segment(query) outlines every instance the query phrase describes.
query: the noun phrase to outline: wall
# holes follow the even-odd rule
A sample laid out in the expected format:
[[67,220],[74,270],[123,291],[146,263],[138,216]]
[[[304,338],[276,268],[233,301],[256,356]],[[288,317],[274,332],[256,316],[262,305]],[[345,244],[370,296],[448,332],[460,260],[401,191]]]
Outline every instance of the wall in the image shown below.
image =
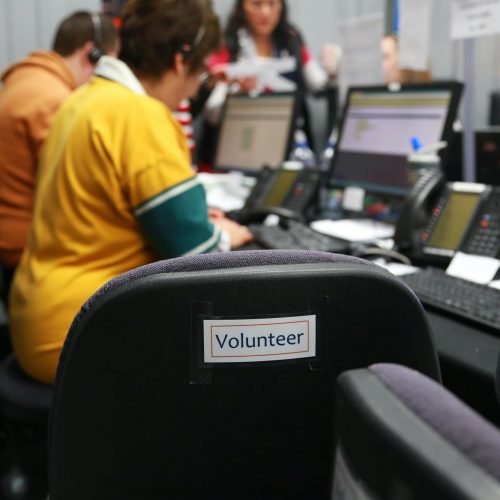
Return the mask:
[[[385,11],[386,0],[288,0],[292,22],[299,26],[313,54],[318,55],[323,44],[328,41],[339,42],[339,22],[348,18]],[[431,68],[435,79],[463,79],[463,44],[459,41],[452,42],[449,37],[450,25],[451,0],[432,1],[432,43]],[[484,127],[487,123],[489,93],[494,89],[500,89],[500,34],[477,39],[475,43],[476,68],[477,76],[475,84],[476,127]],[[225,18],[233,4],[233,0],[214,0],[215,9]]]
[[0,70],[17,60],[36,48],[50,48],[56,27],[62,19],[73,11],[81,9],[98,11],[100,4],[100,0],[0,0]]
[[[0,0],[0,70],[37,47],[49,48],[55,28],[61,19],[71,12],[78,9],[98,10],[101,0]],[[338,27],[339,21],[352,17],[384,11],[386,0],[288,0],[290,8],[291,20],[300,27],[313,54],[318,55],[323,44],[328,41],[338,41]],[[462,42],[452,42],[449,38],[450,8],[451,0],[432,1],[433,11],[431,68],[436,79],[463,79],[462,50]],[[500,35],[476,39],[475,46],[477,78],[475,92],[476,114],[476,126],[481,127],[486,125],[488,112],[488,97],[492,89],[500,89],[500,60],[497,56],[500,52]],[[215,8],[224,21],[233,4],[233,0],[214,0]]]

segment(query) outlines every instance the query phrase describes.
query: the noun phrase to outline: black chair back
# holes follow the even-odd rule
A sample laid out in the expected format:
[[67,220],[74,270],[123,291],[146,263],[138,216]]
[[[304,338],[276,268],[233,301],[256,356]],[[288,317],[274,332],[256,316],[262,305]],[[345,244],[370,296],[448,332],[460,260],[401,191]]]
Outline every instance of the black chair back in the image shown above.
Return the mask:
[[[332,422],[335,378],[342,371],[380,361],[403,363],[439,380],[439,368],[431,333],[420,303],[406,285],[382,269],[361,259],[317,252],[289,251],[247,251],[175,259],[146,266],[114,279],[90,299],[72,324],[60,361],[55,387],[49,456],[50,500],[183,498],[190,499],[327,499],[330,491],[332,468]],[[252,322],[259,333],[244,353],[240,348],[246,340],[248,322]]]

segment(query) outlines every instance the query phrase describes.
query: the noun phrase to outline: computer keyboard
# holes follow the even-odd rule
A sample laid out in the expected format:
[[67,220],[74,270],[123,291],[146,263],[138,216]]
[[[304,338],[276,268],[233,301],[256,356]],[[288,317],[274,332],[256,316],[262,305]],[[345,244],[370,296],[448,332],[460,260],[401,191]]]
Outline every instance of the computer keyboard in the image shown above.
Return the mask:
[[401,277],[417,295],[422,303],[470,320],[481,325],[485,325],[500,330],[500,290],[447,275],[442,269],[428,268],[412,274],[405,275]]
[[347,251],[348,247],[348,243],[322,234],[315,231],[306,225],[297,221],[289,220],[287,222],[288,228],[286,229],[280,226],[268,226],[261,224],[257,224],[249,225],[250,231],[254,234],[256,242],[266,249],[298,249],[322,251],[343,253]]

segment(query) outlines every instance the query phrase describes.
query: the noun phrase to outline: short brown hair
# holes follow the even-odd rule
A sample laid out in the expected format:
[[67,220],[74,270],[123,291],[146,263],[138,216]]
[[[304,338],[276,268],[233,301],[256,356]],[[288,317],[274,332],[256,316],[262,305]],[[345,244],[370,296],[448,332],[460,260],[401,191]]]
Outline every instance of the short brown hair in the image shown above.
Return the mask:
[[[87,42],[91,41],[95,42],[104,53],[110,53],[116,46],[118,35],[117,31],[111,20],[108,16],[101,14],[93,14],[87,11],[78,11],[63,20],[57,29],[53,44],[53,50],[64,57],[70,56]],[[99,15],[100,21],[98,28],[101,33],[95,34],[96,24],[92,19],[92,15]]]
[[208,55],[219,47],[221,35],[218,18],[213,11],[210,0],[129,0],[124,9],[122,17],[120,58],[134,70],[139,76],[157,79],[166,71],[172,69],[174,65],[174,57],[176,53],[184,53],[189,64],[190,73],[193,73],[201,68],[204,60]]

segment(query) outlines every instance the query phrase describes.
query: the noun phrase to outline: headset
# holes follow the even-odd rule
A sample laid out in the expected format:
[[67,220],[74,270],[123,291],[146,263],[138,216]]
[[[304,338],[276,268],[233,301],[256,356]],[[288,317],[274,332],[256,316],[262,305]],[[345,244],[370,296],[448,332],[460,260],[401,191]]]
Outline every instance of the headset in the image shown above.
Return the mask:
[[102,27],[101,18],[99,14],[93,13],[90,16],[93,28],[94,36],[94,40],[95,46],[89,51],[88,55],[88,59],[91,63],[95,65],[104,54],[101,48],[102,31]]
[[196,48],[200,43],[204,36],[206,31],[206,28],[204,24],[202,24],[199,29],[192,43],[183,44],[178,51],[183,57],[186,62],[192,57],[193,53]]

